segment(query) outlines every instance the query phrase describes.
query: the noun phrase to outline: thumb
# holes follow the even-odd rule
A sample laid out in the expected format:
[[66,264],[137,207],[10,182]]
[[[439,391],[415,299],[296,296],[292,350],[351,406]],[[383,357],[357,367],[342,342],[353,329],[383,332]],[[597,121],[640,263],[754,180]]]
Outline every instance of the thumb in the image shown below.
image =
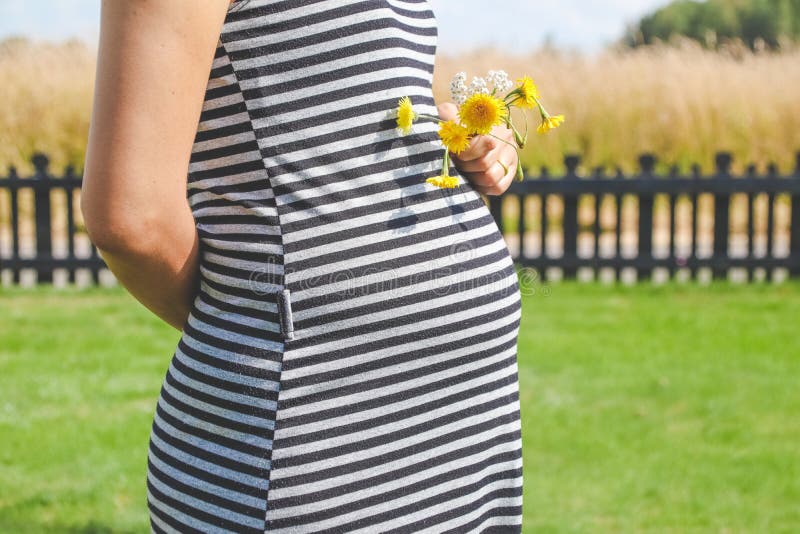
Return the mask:
[[439,115],[441,119],[446,121],[451,120],[458,120],[458,116],[457,114],[458,108],[454,103],[450,102],[445,102],[438,105],[437,108]]

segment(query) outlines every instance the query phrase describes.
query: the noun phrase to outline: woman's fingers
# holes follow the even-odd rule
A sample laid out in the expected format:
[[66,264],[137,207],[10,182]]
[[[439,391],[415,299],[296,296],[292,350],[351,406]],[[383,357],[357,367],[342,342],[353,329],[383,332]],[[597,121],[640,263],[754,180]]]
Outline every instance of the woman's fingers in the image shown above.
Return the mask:
[[502,125],[493,127],[490,135],[477,135],[471,138],[469,146],[459,154],[453,154],[452,160],[463,162],[471,161],[482,158],[490,151],[503,147],[513,150],[514,139],[512,130]]
[[509,168],[509,170],[496,184],[485,186],[471,182],[474,190],[487,195],[501,195],[509,188],[514,179],[516,173],[515,168]]
[[459,154],[452,154],[452,158],[454,162],[465,162],[477,160],[484,156],[489,152],[499,147],[502,142],[492,137],[485,135],[478,135],[471,138],[469,146]]
[[456,160],[455,156],[452,157],[454,164],[460,171],[472,173],[479,173],[488,171],[498,164],[495,164],[498,160],[508,166],[512,158],[513,149],[509,147],[498,146],[487,152],[484,152],[472,159],[466,160],[461,159]]
[[459,171],[472,184],[475,189],[488,194],[502,194],[510,185],[516,173],[517,161],[517,155],[514,149],[508,147],[494,150],[476,160],[465,162],[457,167]]

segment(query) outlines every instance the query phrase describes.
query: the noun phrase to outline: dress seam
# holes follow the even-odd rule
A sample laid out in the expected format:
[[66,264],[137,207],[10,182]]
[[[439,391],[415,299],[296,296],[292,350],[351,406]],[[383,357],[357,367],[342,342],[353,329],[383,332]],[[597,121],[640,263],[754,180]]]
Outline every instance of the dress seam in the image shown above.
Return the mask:
[[[268,517],[270,509],[269,494],[272,487],[273,455],[275,448],[278,419],[278,415],[280,408],[280,399],[284,358],[286,352],[287,334],[284,325],[285,316],[283,303],[290,306],[289,294],[286,282],[286,266],[284,234],[281,222],[281,210],[273,184],[273,178],[265,162],[265,158],[255,129],[253,116],[244,93],[236,67],[221,36],[219,40],[220,45],[231,68],[231,72],[234,79],[238,93],[241,97],[247,114],[250,130],[253,134],[267,181],[272,192],[278,220],[278,228],[281,241],[281,257],[282,271],[280,288],[275,297],[275,303],[278,308],[280,333],[283,338],[283,349],[280,354],[275,410],[272,441],[269,453],[269,460],[270,464],[267,479],[268,484],[264,499],[265,503],[264,510],[264,532],[268,531],[269,521]],[[282,300],[285,294],[286,301]]]

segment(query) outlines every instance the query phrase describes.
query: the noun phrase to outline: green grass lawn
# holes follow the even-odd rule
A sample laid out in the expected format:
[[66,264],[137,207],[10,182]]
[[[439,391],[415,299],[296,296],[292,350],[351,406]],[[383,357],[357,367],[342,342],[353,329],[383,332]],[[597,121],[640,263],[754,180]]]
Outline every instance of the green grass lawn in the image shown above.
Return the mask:
[[[525,296],[519,355],[523,427],[525,492],[525,532],[796,532],[800,527],[800,282],[776,286],[682,285],[616,287],[576,283],[553,284]],[[161,381],[180,333],[163,323],[121,289],[38,289],[0,290],[0,532],[131,533],[148,532],[145,492],[146,447],[152,415]]]

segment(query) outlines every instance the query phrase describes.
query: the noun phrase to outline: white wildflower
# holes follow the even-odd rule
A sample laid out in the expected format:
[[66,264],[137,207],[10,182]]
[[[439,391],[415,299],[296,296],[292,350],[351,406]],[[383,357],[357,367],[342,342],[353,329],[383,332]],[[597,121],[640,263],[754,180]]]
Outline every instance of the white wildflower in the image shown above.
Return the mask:
[[490,85],[495,89],[501,93],[509,91],[513,87],[513,83],[509,78],[506,72],[501,70],[490,70],[486,78],[475,76],[468,87],[466,84],[467,76],[465,72],[458,72],[453,78],[450,84],[450,92],[452,101],[459,106],[463,104],[467,98],[477,93],[491,94]]
[[468,95],[468,89],[465,83],[467,77],[465,72],[458,72],[453,78],[450,84],[451,99],[456,105],[460,105],[464,103]]
[[477,93],[484,93],[489,94],[488,86],[485,78],[479,77],[473,77],[473,78],[469,88],[468,96],[471,96]]
[[496,90],[502,94],[508,92],[512,88],[514,84],[509,78],[507,73],[502,70],[490,70],[488,73],[487,80]]

